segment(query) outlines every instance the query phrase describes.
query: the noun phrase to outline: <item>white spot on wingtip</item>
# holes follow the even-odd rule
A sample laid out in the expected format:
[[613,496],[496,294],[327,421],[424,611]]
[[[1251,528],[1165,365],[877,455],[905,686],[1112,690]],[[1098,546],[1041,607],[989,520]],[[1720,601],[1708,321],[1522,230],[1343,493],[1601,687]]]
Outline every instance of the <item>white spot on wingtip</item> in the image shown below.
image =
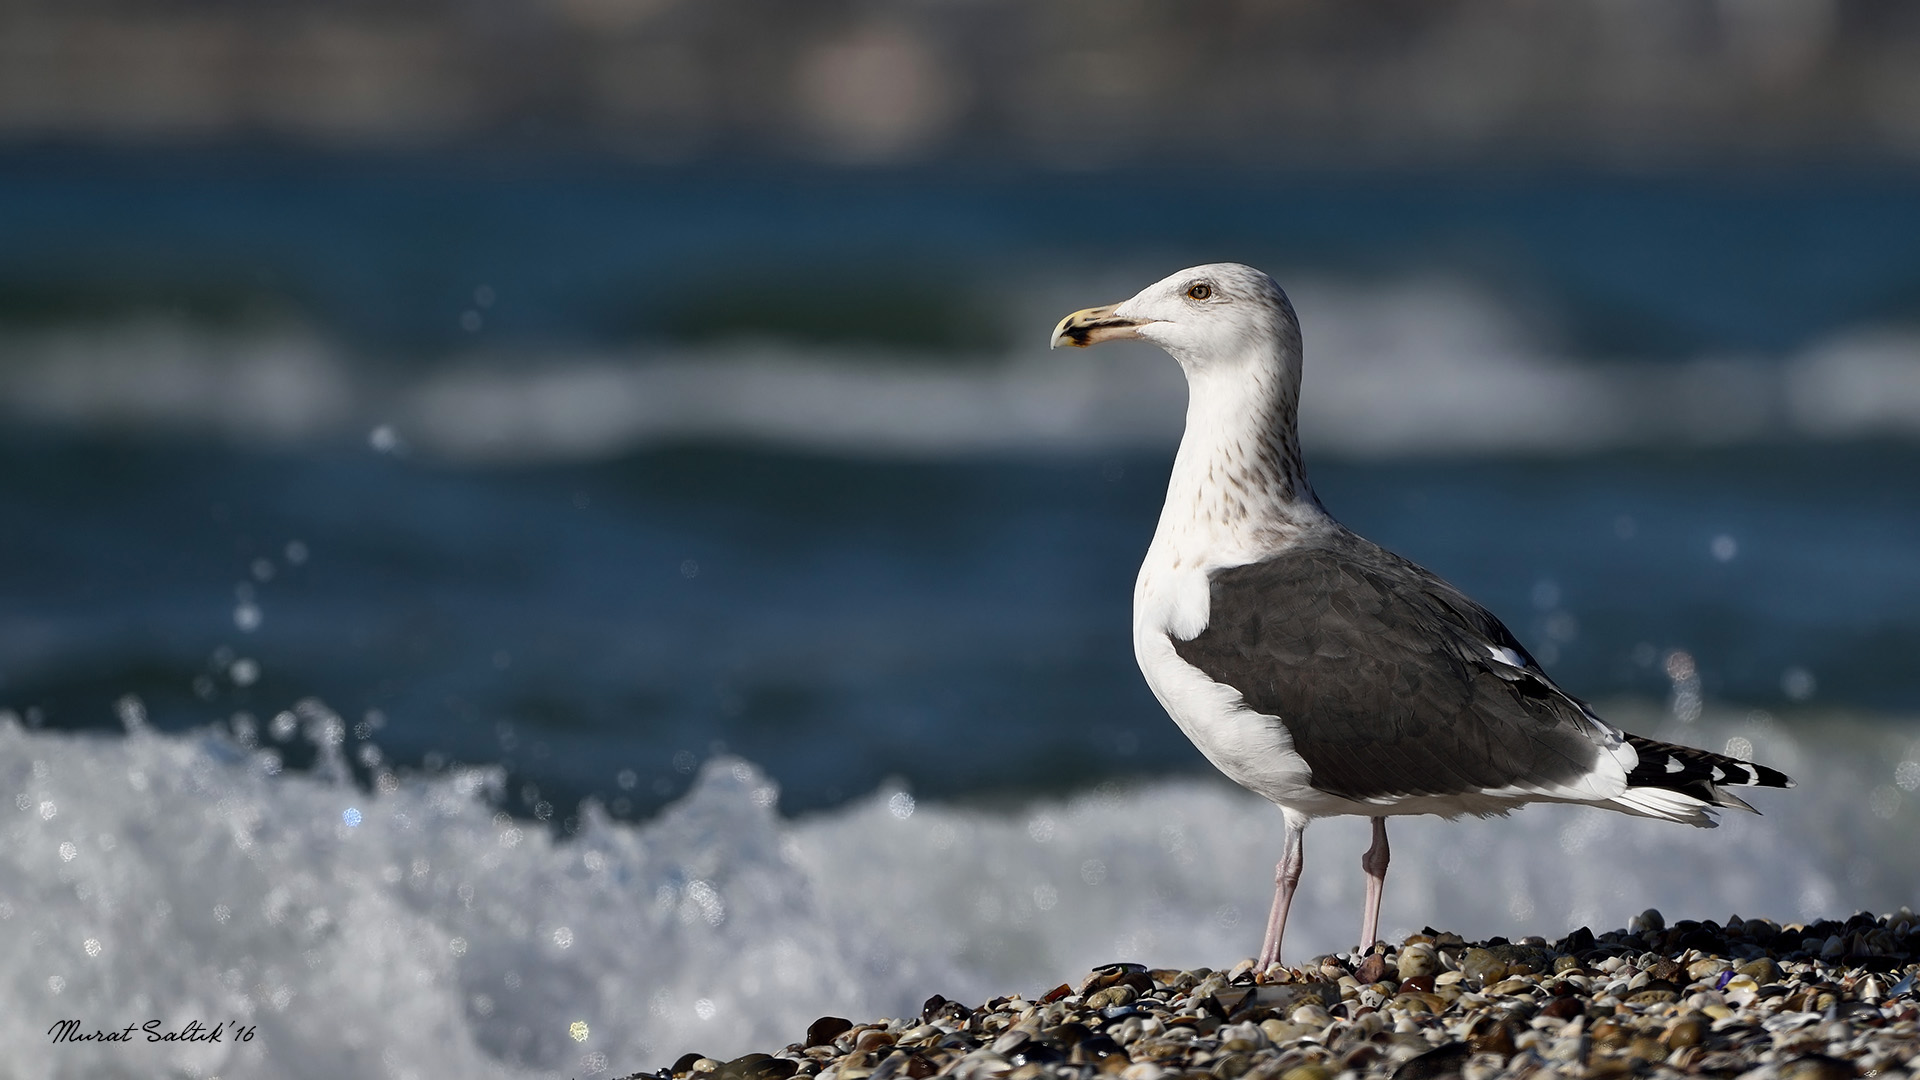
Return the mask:
[[1670,774],[1678,773],[1684,771],[1684,767],[1681,761],[1677,758],[1673,757],[1669,757],[1666,763],[1665,771]]
[[1526,661],[1514,650],[1503,646],[1489,645],[1488,650],[1491,656],[1496,660],[1511,667],[1523,669],[1526,667]]

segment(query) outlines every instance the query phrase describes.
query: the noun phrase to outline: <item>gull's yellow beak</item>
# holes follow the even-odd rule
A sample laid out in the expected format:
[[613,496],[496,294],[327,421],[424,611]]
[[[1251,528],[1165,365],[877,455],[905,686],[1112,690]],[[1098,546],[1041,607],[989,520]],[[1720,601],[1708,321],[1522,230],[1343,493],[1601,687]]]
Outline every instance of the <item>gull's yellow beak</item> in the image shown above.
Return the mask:
[[1138,337],[1140,321],[1115,315],[1116,304],[1077,311],[1065,317],[1056,327],[1050,343],[1051,348],[1067,345],[1075,347],[1087,347],[1107,340]]

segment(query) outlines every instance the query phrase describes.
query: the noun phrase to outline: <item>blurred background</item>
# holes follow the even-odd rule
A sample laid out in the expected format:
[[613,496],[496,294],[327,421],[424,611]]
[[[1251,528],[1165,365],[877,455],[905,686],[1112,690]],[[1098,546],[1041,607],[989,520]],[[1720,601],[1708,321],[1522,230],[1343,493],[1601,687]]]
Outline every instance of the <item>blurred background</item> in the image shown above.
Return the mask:
[[[1491,935],[1611,927],[1656,902],[1673,917],[1811,917],[1911,902],[1920,731],[1920,15],[1899,4],[1818,0],[1230,4],[589,0],[0,2],[0,789],[11,796],[0,910],[34,944],[0,963],[22,1041],[58,1017],[228,1010],[265,1025],[261,1041],[167,1058],[184,1075],[344,1075],[459,1065],[479,1075],[618,1074],[703,1051],[777,1048],[815,1017],[1051,985],[1112,958],[1222,967],[1252,947],[1279,843],[1274,812],[1225,787],[1160,712],[1132,665],[1128,603],[1184,416],[1178,369],[1145,345],[1050,355],[1053,322],[1198,262],[1245,260],[1277,276],[1306,331],[1305,441],[1317,489],[1334,514],[1478,596],[1575,692],[1636,729],[1770,761],[1803,782],[1715,834],[1546,808],[1486,826],[1408,822],[1384,921]],[[1330,822],[1295,949],[1339,948],[1358,899],[1359,835]],[[151,1070],[137,1047],[63,1051],[31,1075]]]

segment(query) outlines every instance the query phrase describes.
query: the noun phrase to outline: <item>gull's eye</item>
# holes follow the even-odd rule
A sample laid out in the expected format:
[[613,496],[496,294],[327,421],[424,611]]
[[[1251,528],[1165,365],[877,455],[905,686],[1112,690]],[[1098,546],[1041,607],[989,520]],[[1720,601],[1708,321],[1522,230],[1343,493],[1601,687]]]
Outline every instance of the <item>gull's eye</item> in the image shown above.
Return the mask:
[[1213,291],[1209,284],[1203,282],[1192,285],[1187,291],[1188,298],[1198,301],[1204,301],[1211,298]]

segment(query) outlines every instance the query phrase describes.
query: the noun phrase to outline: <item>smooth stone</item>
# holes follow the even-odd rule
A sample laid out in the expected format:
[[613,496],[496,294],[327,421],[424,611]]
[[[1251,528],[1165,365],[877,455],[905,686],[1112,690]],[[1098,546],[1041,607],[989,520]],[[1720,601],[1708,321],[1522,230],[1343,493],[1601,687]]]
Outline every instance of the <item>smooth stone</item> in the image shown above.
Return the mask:
[[1772,958],[1762,957],[1739,965],[1735,969],[1738,975],[1748,976],[1755,982],[1762,985],[1778,982],[1780,978],[1780,968]]
[[1720,973],[1730,969],[1732,965],[1726,960],[1715,958],[1709,958],[1696,961],[1687,966],[1686,971],[1689,979],[1695,982],[1706,981],[1716,978]]
[[811,1047],[831,1044],[837,1037],[852,1029],[854,1025],[847,1019],[831,1016],[822,1016],[807,1028],[805,1047]]
[[1703,1043],[1707,1029],[1706,1023],[1697,1016],[1689,1015],[1676,1020],[1667,1030],[1662,1038],[1662,1043],[1671,1049],[1697,1046]]
[[1321,1004],[1309,1004],[1301,1006],[1293,1011],[1289,1018],[1293,1023],[1313,1026],[1317,1028],[1323,1028],[1332,1021],[1331,1015]]
[[1398,956],[1398,973],[1401,981],[1413,977],[1437,975],[1440,968],[1437,952],[1432,944],[1425,942],[1418,942],[1404,947]]
[[1473,948],[1467,950],[1460,963],[1460,973],[1471,982],[1483,986],[1499,982],[1507,975],[1510,966],[1485,948]]

